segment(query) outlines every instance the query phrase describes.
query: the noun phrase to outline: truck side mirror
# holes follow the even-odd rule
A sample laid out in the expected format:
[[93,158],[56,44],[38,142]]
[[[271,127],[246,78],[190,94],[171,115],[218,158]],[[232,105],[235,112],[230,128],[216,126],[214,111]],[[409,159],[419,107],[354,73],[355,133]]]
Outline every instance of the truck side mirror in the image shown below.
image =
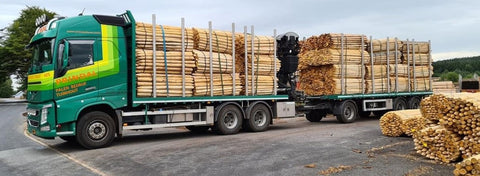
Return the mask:
[[69,65],[69,61],[68,63],[69,57],[68,59],[69,53],[69,42],[66,41],[64,44],[63,58],[62,65],[62,70],[66,70]]
[[61,77],[65,74],[67,70],[68,64],[69,43],[65,40],[59,44],[58,49],[57,63],[55,76],[56,78]]

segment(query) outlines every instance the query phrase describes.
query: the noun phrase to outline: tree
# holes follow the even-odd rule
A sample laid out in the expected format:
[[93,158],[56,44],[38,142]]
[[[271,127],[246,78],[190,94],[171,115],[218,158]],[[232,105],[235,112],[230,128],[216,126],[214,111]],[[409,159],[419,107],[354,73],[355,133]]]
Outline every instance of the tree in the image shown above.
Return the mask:
[[7,78],[4,78],[6,81],[0,83],[0,98],[9,98],[14,94],[14,90],[13,90],[11,85],[12,83],[11,79]]
[[458,74],[455,72],[446,72],[441,75],[441,80],[443,81],[447,81],[458,82],[459,74]]
[[27,7],[20,12],[20,17],[15,20],[11,26],[7,27],[6,32],[7,37],[3,37],[6,39],[0,43],[0,83],[5,82],[6,78],[11,74],[15,74],[20,81],[21,86],[18,90],[25,90],[27,85],[27,74],[31,64],[32,53],[31,49],[25,49],[25,47],[33,36],[36,28],[35,23],[36,18],[44,14],[50,19],[55,15],[55,13],[35,6],[31,7]]

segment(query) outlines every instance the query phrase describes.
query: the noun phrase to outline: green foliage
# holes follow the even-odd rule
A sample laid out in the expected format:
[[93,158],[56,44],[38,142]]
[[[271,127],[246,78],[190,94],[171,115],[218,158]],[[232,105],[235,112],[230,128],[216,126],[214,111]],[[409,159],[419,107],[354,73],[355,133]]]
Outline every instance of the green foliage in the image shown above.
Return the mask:
[[22,10],[19,17],[14,21],[12,25],[7,28],[7,32],[8,38],[0,44],[0,82],[4,82],[6,77],[11,74],[15,74],[20,81],[21,86],[18,90],[26,90],[27,74],[28,70],[31,64],[31,50],[25,48],[25,47],[33,36],[36,28],[35,23],[36,18],[42,15],[42,14],[46,14],[47,18],[53,18],[55,13],[35,6],[31,7],[26,6],[28,7]]
[[476,56],[474,57],[456,58],[452,59],[439,61],[435,62],[432,64],[434,69],[433,72],[435,77],[439,77],[443,74],[450,72],[455,72],[462,75],[463,77],[467,77],[467,78],[475,73],[479,74],[480,72],[480,56]]
[[9,98],[14,94],[14,90],[13,90],[11,85],[12,83],[11,79],[9,79],[8,77],[3,79],[6,81],[1,82],[0,85],[0,98]]
[[458,82],[459,74],[455,72],[449,72],[441,74],[440,78],[442,78],[439,80],[443,81],[447,81]]

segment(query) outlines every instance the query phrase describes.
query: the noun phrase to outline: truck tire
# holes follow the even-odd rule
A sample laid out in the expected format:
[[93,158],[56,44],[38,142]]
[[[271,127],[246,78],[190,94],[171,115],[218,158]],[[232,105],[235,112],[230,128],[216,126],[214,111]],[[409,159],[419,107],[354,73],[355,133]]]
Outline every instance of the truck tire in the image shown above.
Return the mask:
[[206,133],[210,128],[210,126],[186,126],[187,129],[194,133]]
[[242,126],[243,118],[241,110],[236,106],[231,104],[229,105],[223,106],[220,110],[218,114],[217,120],[215,123],[215,130],[217,133],[226,135],[230,134],[234,134],[238,133]]
[[94,111],[86,114],[81,117],[77,125],[77,130],[76,135],[78,143],[84,147],[88,149],[93,149],[98,148],[105,147],[110,145],[114,139],[115,135],[115,128],[113,119],[106,113],[98,111]]
[[319,122],[328,114],[325,111],[321,110],[313,110],[311,111],[305,115],[307,120],[311,122]]
[[268,107],[263,104],[259,103],[258,103],[254,105],[254,107],[248,112],[249,114],[249,119],[246,120],[246,125],[245,125],[248,131],[256,132],[265,131],[268,127],[271,121],[272,117],[272,116]]
[[399,98],[401,97],[397,98],[394,99],[393,110],[402,110],[407,109],[407,105],[405,99],[403,98]]
[[408,105],[408,109],[419,109],[420,105],[420,101],[421,101],[419,97],[412,97],[408,100],[407,107]]
[[342,123],[350,123],[355,121],[358,116],[358,112],[357,107],[354,102],[350,101],[343,101],[345,102],[341,102],[336,108],[340,108],[338,112],[339,112],[339,114],[335,114],[338,121]]

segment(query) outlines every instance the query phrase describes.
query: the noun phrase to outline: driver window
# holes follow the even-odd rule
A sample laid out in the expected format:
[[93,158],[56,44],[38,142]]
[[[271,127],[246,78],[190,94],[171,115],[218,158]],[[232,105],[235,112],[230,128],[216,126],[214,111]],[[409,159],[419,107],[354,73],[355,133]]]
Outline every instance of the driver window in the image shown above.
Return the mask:
[[71,40],[70,42],[69,40],[68,64],[67,69],[72,69],[86,66],[94,64],[93,63],[93,47],[94,41],[90,40]]

